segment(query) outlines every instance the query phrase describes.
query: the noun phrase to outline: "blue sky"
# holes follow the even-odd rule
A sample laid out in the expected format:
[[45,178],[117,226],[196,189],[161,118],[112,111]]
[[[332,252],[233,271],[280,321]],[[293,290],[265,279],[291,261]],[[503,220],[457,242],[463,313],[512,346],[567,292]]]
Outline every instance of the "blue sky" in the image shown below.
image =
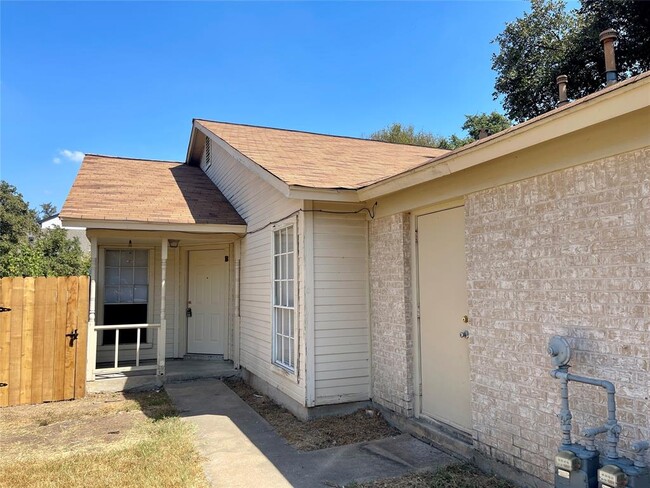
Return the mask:
[[233,2],[0,2],[0,10],[0,131],[0,177],[16,186],[33,208],[49,200],[60,208],[79,168],[83,152],[169,160],[184,160],[192,117],[363,137],[398,120],[440,135],[459,133],[465,114],[501,109],[492,98],[494,75],[490,68],[494,45],[489,42],[511,21],[528,9],[527,1],[342,2]]

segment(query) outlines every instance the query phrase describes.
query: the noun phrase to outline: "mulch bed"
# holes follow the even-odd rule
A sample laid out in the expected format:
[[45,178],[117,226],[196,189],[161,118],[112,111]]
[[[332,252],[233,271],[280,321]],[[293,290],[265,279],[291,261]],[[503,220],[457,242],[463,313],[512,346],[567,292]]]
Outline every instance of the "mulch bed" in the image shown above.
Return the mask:
[[379,439],[392,436],[401,435],[400,431],[390,426],[377,410],[371,409],[362,409],[347,415],[326,417],[305,422],[300,420],[287,410],[266,396],[259,393],[239,378],[230,378],[224,380],[228,387],[236,393],[259,414],[272,425],[276,432],[295,448],[302,451],[309,451]]

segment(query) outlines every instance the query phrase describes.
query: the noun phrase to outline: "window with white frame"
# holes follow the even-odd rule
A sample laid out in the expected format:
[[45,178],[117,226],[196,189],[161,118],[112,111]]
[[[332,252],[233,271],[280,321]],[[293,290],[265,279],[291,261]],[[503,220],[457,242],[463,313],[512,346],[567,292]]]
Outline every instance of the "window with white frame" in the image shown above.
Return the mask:
[[273,284],[273,362],[292,371],[295,369],[295,265],[294,225],[290,225],[274,232],[273,257],[274,261]]
[[[147,323],[149,294],[149,251],[145,249],[111,249],[105,251],[104,308],[104,325],[140,324]],[[136,329],[126,329],[120,332],[120,343],[136,343]],[[107,329],[103,334],[103,344],[114,344],[115,332]],[[147,342],[147,330],[142,328],[141,335],[142,342]]]

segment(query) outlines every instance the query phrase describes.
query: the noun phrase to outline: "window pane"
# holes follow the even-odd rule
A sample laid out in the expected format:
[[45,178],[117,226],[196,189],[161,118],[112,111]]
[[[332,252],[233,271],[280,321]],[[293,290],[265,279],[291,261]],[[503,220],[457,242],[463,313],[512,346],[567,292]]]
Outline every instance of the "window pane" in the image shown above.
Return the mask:
[[274,260],[275,262],[274,267],[275,265],[275,276],[274,274],[275,279],[280,279],[281,277],[281,256],[275,256]]
[[281,246],[280,248],[282,253],[286,253],[287,247],[286,229],[282,229],[280,232],[281,236]]
[[119,258],[120,252],[118,251],[111,250],[107,250],[105,254],[106,260],[106,266],[110,266],[115,267],[119,266]]
[[281,282],[279,281],[275,281],[275,288],[273,304],[276,305],[281,305]]
[[135,251],[135,258],[134,262],[135,266],[142,267],[147,267],[148,265],[148,251],[146,250],[139,250]]
[[106,285],[118,285],[119,283],[119,268],[107,268],[106,271],[106,280],[105,278]]
[[294,341],[293,339],[289,339],[289,364],[293,369],[294,365],[294,356],[293,352],[294,348]]
[[119,303],[133,303],[133,287],[129,286],[124,286],[119,288]]
[[283,362],[285,364],[289,364],[289,360],[291,355],[290,352],[289,343],[289,339],[285,337],[284,339],[283,337],[283,349],[284,353]]
[[134,302],[137,303],[147,303],[148,299],[148,286],[144,285],[137,286],[137,284],[134,288],[133,297]]
[[284,306],[288,306],[287,286],[287,282],[282,280],[281,285],[282,292],[281,299],[281,305]]
[[106,286],[105,289],[105,295],[104,299],[105,303],[109,304],[112,303],[118,303],[119,297],[118,292],[119,288],[115,286]]
[[287,228],[287,248],[288,252],[292,252],[294,247],[293,240],[293,226],[291,226]]
[[292,281],[288,281],[287,284],[287,306],[292,307],[294,307],[294,282]]
[[294,315],[293,311],[291,311],[288,313],[289,319],[288,317],[289,325],[289,331],[288,335],[293,338],[294,336]]
[[279,258],[281,258],[281,270],[280,268],[281,275],[278,275],[277,278],[286,279],[287,277],[286,271],[287,267],[287,255],[283,255]]
[[294,279],[294,255],[290,253],[287,257],[287,273],[286,278],[289,279]]
[[147,268],[135,268],[134,271],[134,284],[140,285],[144,285],[148,284],[148,272]]
[[123,285],[133,285],[133,268],[126,268],[122,267],[121,269],[120,267],[120,284]]
[[134,251],[130,250],[125,250],[120,252],[120,266],[123,267],[131,267],[133,266],[134,258]]

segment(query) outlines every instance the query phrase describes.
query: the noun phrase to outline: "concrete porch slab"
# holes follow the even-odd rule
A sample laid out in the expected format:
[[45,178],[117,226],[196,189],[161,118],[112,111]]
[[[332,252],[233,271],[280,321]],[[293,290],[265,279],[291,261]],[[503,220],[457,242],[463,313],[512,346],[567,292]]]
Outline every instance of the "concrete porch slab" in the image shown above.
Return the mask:
[[155,389],[164,384],[181,382],[205,378],[214,378],[221,379],[239,375],[240,371],[234,368],[232,361],[220,359],[216,360],[175,359],[166,361],[166,375],[162,382],[155,374],[155,370],[130,372],[116,374],[98,375],[95,381],[86,382],[86,392],[93,393],[128,391],[143,391]]

